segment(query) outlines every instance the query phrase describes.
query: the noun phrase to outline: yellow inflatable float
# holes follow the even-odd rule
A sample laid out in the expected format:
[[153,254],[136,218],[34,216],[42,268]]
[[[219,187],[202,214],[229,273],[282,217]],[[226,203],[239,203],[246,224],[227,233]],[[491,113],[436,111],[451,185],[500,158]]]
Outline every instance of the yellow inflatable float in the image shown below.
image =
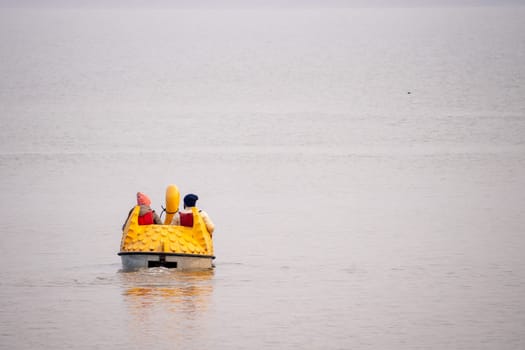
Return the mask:
[[213,244],[211,236],[196,207],[192,207],[193,215],[193,227],[187,227],[170,225],[172,219],[179,207],[180,194],[176,185],[169,185],[166,190],[166,217],[163,225],[138,225],[138,218],[140,207],[135,205],[124,227],[119,254],[121,258],[124,270],[133,270],[141,268],[155,267],[159,266],[184,270],[199,269],[209,269],[213,267]]

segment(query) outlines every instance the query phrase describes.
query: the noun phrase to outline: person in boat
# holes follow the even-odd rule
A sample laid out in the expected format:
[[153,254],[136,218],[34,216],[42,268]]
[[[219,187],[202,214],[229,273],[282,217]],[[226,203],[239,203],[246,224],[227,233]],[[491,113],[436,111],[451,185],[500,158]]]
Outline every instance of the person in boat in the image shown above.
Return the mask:
[[[156,213],[150,206],[151,202],[150,198],[145,194],[137,191],[137,204],[140,208],[138,219],[139,226],[140,225],[162,224],[162,220],[160,218]],[[129,213],[127,218],[123,226],[123,230],[124,228],[134,208],[132,208]]]
[[[198,196],[194,194],[188,194],[183,198],[184,204],[184,209],[176,213],[173,218],[171,224],[189,227],[193,227],[193,217],[192,208],[196,206],[196,201],[198,200]],[[209,216],[205,211],[199,209],[198,213],[203,220],[210,235],[212,235],[214,230],[214,225]]]

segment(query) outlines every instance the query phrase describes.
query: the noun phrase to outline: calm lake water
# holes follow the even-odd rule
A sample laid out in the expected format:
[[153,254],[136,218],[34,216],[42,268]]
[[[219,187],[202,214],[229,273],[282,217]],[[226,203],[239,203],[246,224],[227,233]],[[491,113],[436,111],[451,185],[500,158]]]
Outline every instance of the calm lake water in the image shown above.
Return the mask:
[[[0,203],[3,216],[0,250],[0,349],[263,349],[525,349],[525,37],[525,8],[491,8],[259,10],[153,10],[143,9],[85,10],[0,10]],[[167,184],[177,183],[182,193],[194,192],[201,196],[198,205],[209,213],[216,225],[215,241],[216,267],[212,272],[185,273],[158,268],[123,274],[118,253],[122,224],[139,190],[150,195],[155,209],[160,210]]]

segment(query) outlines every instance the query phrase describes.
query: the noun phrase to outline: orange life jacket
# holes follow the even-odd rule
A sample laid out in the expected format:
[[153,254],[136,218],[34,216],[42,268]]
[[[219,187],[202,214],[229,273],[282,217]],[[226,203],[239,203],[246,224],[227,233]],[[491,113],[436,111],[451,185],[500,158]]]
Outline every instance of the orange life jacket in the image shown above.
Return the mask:
[[154,220],[153,211],[150,211],[145,214],[141,216],[138,217],[138,224],[141,225],[149,225],[154,224]]
[[192,212],[186,213],[181,212],[179,213],[180,217],[180,225],[182,226],[189,227],[193,227],[193,214]]

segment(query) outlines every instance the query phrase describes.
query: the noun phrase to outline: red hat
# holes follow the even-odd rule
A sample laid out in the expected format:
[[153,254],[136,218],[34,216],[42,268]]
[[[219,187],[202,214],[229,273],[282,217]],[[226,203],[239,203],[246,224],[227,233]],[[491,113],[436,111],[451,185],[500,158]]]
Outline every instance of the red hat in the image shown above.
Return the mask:
[[137,204],[140,205],[145,205],[149,206],[151,205],[151,201],[149,197],[145,194],[140,192],[137,192]]

